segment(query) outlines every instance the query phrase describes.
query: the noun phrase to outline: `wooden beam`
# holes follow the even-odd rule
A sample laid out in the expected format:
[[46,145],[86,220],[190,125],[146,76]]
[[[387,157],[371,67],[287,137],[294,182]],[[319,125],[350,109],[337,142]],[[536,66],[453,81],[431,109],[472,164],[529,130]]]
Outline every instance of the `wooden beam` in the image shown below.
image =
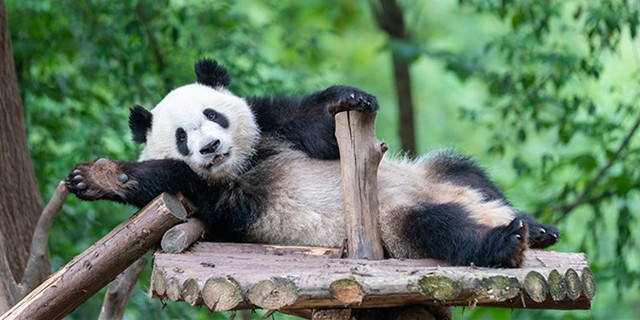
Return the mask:
[[180,201],[174,196],[163,194],[118,226],[92,246],[61,268],[0,318],[1,319],[61,319],[110,282],[130,265],[141,257],[151,248],[158,243],[164,232],[174,225],[187,219],[187,213]]
[[[375,261],[360,259],[336,259],[339,249],[327,248],[312,248],[249,244],[209,243],[197,243],[185,254],[155,253],[150,293],[154,298],[169,299],[168,294],[155,284],[173,282],[180,292],[188,278],[202,289],[208,280],[224,278],[233,285],[227,286],[231,292],[235,292],[234,301],[227,301],[221,294],[217,297],[215,310],[249,309],[256,308],[280,309],[337,308],[374,308],[403,306],[413,304],[474,307],[478,306],[541,309],[590,309],[592,299],[595,292],[595,284],[584,254],[531,250],[525,252],[526,259],[523,267],[515,269],[500,269],[469,267],[452,267],[435,260],[406,260],[392,259]],[[272,290],[274,296],[263,295],[260,299],[252,299],[247,295],[257,284],[278,286],[277,290]],[[570,284],[565,286],[565,294],[551,293],[551,289],[562,292],[562,282]],[[169,300],[180,301],[186,299],[178,294]],[[204,305],[202,298],[196,300],[193,305]]]

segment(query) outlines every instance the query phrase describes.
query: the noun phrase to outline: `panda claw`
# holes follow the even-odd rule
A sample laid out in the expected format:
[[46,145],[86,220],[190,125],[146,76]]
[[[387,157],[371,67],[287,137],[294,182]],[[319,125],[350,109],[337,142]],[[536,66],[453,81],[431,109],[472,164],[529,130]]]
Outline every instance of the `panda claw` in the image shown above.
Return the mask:
[[87,186],[84,182],[80,182],[76,184],[76,188],[79,190],[84,190],[88,187]]
[[102,157],[104,158],[100,158],[95,161],[94,164],[99,164],[107,161],[109,159]]

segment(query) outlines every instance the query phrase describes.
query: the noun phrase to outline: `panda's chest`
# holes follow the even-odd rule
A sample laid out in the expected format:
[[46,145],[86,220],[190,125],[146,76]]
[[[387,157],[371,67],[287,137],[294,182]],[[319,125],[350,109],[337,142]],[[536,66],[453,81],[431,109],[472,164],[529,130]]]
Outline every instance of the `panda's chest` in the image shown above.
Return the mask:
[[266,181],[256,181],[256,183],[265,183],[268,188],[266,202],[257,220],[249,230],[247,241],[296,245],[339,246],[345,232],[339,161],[314,160],[296,151],[286,151],[267,160],[260,166],[262,171],[260,175]]

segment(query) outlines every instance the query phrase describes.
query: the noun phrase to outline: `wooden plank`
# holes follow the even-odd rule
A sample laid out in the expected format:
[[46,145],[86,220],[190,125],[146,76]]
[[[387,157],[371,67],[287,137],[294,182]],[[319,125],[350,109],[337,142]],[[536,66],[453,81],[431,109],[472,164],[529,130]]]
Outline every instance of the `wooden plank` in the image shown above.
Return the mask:
[[[481,306],[515,308],[566,309],[590,309],[590,302],[595,292],[583,288],[594,288],[593,277],[583,254],[533,250],[527,251],[524,267],[515,269],[499,269],[468,267],[451,267],[435,260],[406,260],[392,259],[375,261],[360,259],[336,259],[338,249],[247,244],[197,243],[184,254],[173,254],[157,252],[154,259],[154,274],[150,294],[155,298],[168,299],[167,295],[153,283],[167,283],[171,281],[181,289],[188,278],[202,289],[209,278],[223,277],[238,285],[238,291],[244,298],[236,303],[225,303],[228,309],[247,309],[268,307],[250,301],[245,293],[258,284],[271,285],[288,293],[295,292],[295,299],[288,297],[285,304],[267,306],[273,309],[335,308],[350,307],[364,308],[401,306],[411,304],[476,307]],[[330,289],[332,284],[345,279],[357,284],[361,289],[354,298],[342,298]],[[563,281],[571,281],[579,291],[573,296],[550,293],[550,281],[559,275]],[[538,292],[535,300],[531,298],[531,292]],[[199,299],[193,305],[203,305],[203,300]],[[179,295],[174,300],[184,300]],[[526,283],[527,275],[531,280]]]

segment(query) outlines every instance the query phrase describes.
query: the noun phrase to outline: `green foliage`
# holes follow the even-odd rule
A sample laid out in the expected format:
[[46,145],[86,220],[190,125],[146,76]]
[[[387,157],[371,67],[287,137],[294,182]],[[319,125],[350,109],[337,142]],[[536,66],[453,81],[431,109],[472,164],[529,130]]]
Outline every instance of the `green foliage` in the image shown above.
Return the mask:
[[[392,49],[411,62],[420,152],[444,145],[470,153],[490,168],[514,203],[546,222],[559,222],[563,237],[556,250],[586,251],[599,286],[592,313],[515,311],[515,318],[558,317],[630,317],[638,313],[640,264],[639,244],[640,176],[640,146],[635,129],[640,122],[639,96],[640,64],[637,35],[639,3],[632,1],[505,0],[501,1],[460,0],[460,5],[434,0],[402,1],[411,41],[388,41],[376,26],[367,1],[187,1],[181,0],[89,1],[6,0],[18,77],[24,103],[30,149],[44,201],[75,164],[103,156],[134,161],[140,148],[133,143],[127,126],[128,108],[137,103],[151,109],[171,88],[194,81],[191,65],[198,58],[211,56],[230,68],[233,92],[246,96],[279,92],[307,92],[338,83],[355,85],[378,95],[382,107],[377,122],[378,136],[388,142],[394,154],[399,152],[390,53]],[[50,241],[54,271],[130,215],[135,209],[107,202],[83,203],[72,196],[54,224]],[[145,297],[149,275],[148,267],[127,310],[126,318],[209,318],[210,313],[178,303],[163,304]],[[101,304],[102,295],[91,299],[69,317],[74,319],[95,318]],[[456,315],[470,318],[509,317],[512,311],[479,309]]]

